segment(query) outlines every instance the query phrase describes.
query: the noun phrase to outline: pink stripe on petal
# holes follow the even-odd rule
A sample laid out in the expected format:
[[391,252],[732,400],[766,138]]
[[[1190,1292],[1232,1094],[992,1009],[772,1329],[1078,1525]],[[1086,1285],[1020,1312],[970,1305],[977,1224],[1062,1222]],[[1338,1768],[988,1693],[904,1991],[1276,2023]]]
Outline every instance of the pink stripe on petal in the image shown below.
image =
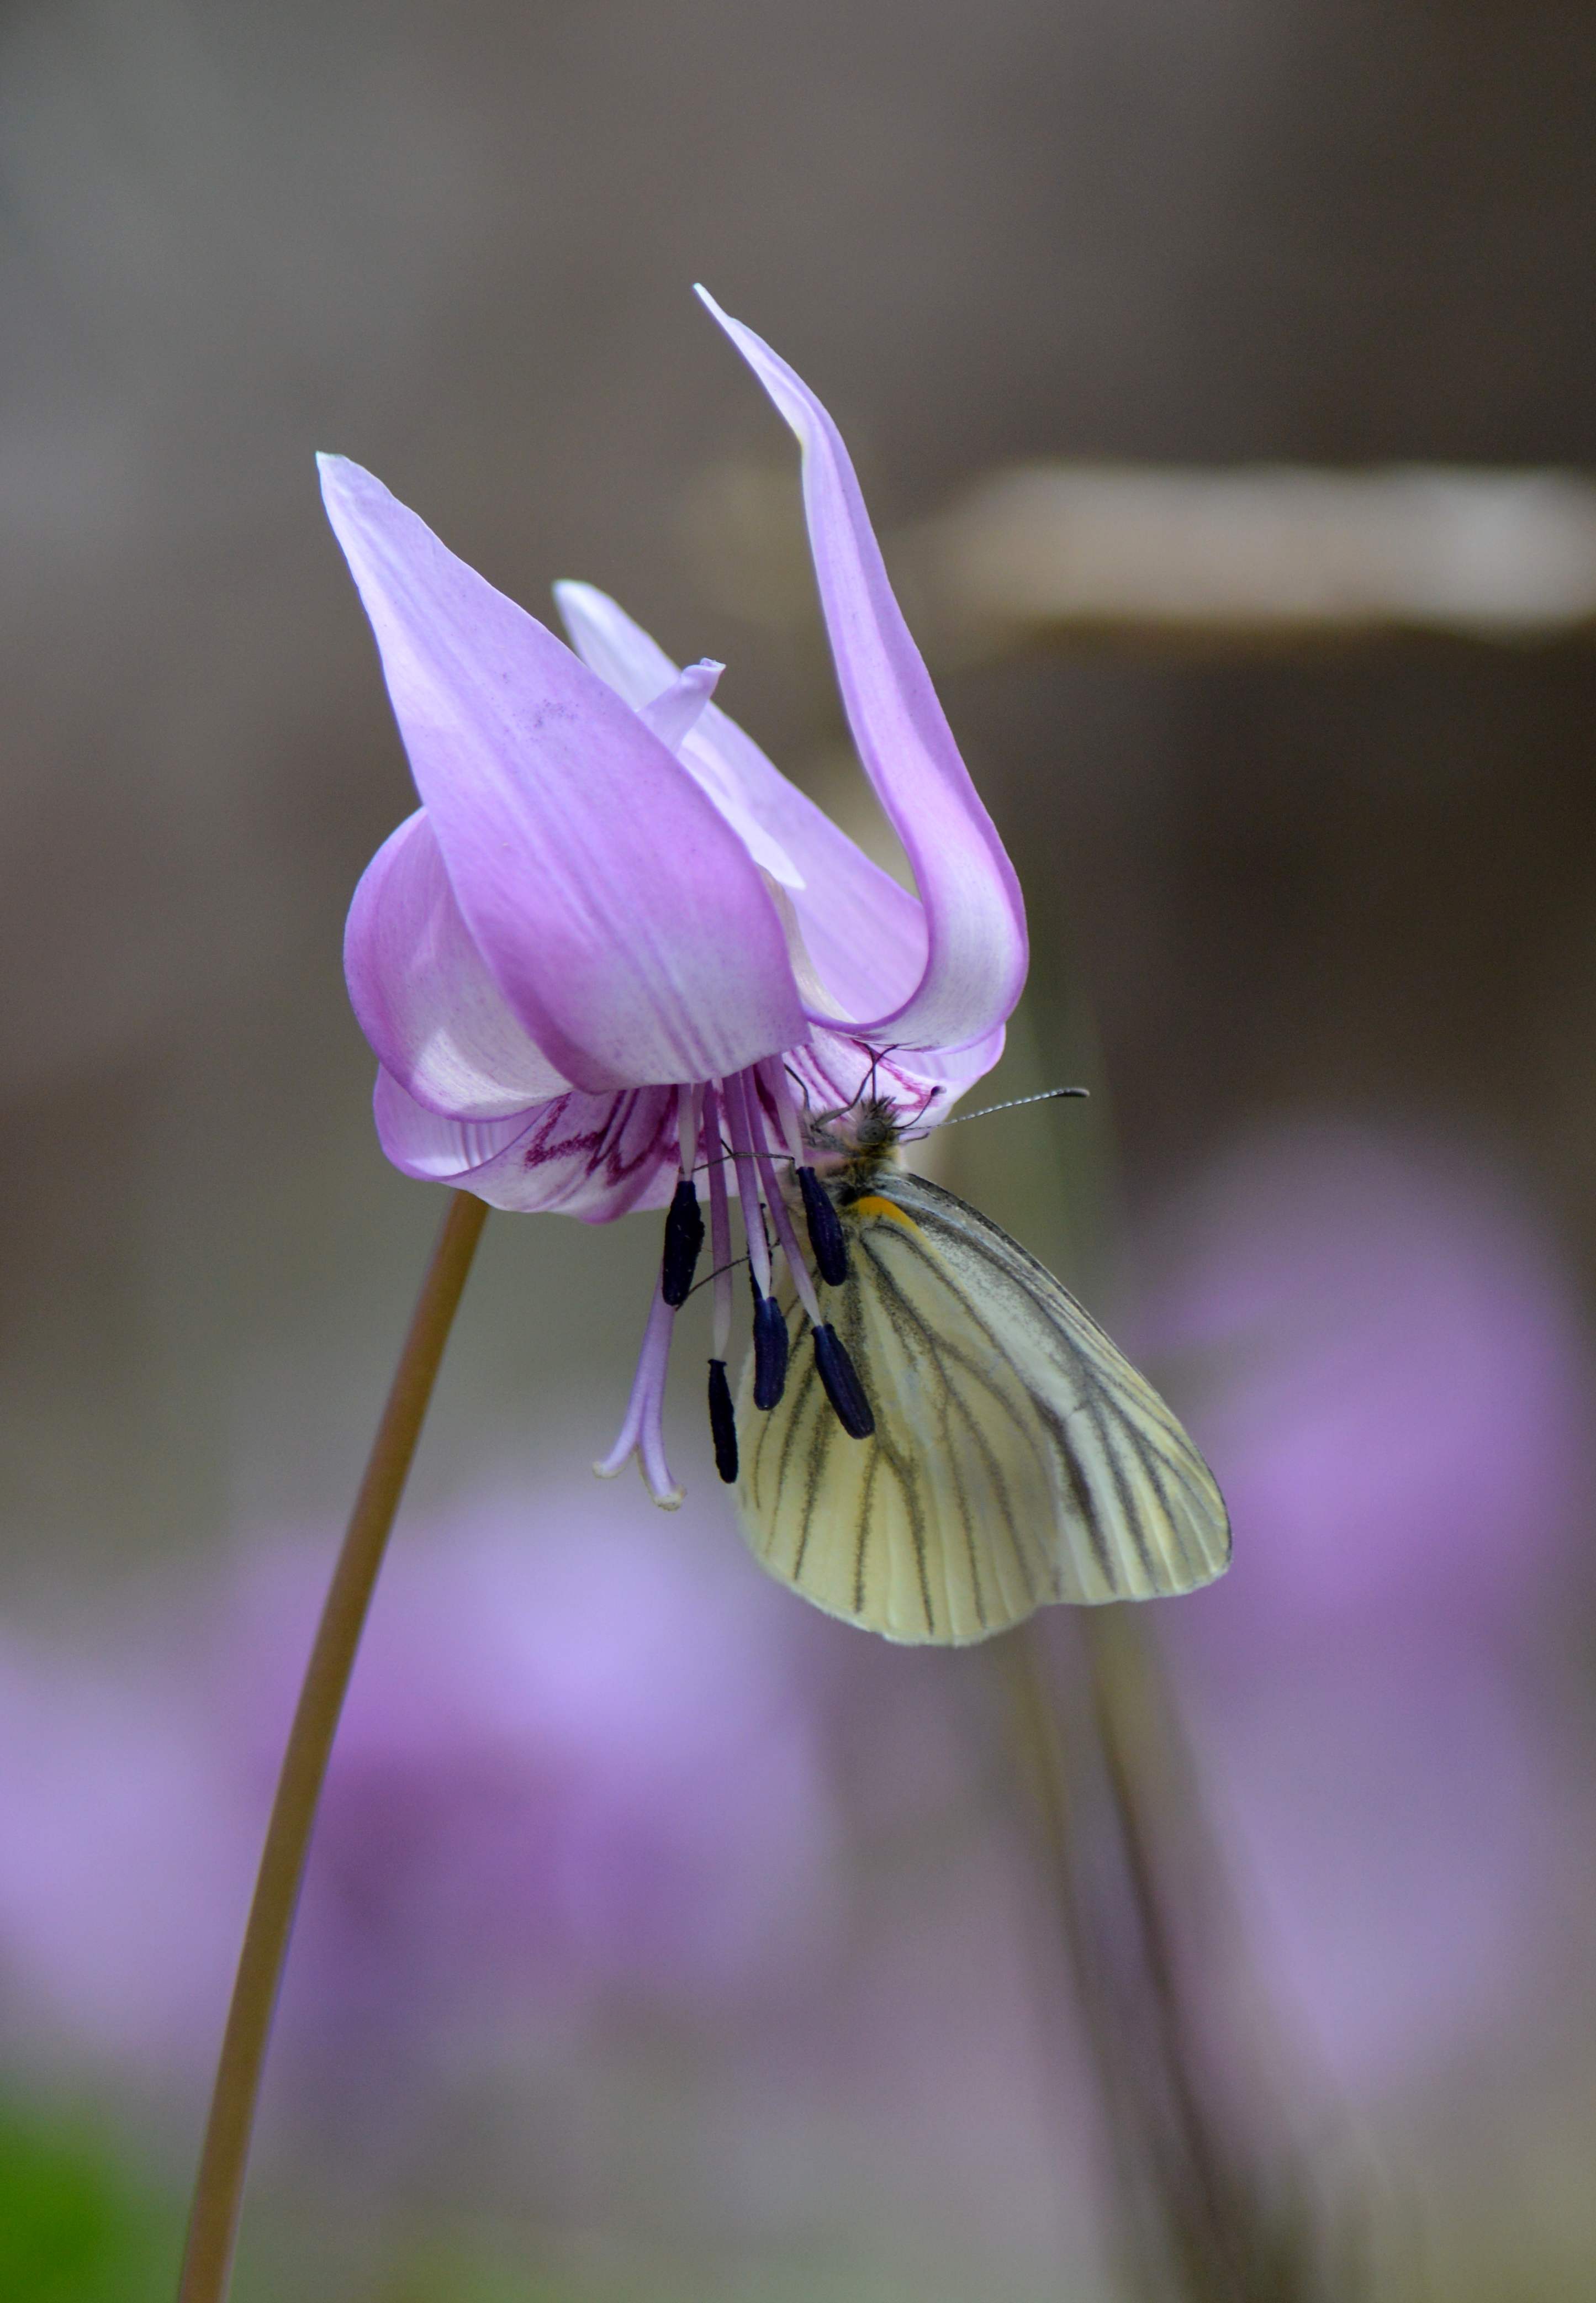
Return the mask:
[[489,1121],[459,1121],[424,1109],[386,1072],[380,1069],[374,1095],[374,1115],[382,1150],[404,1174],[469,1191],[494,1207],[512,1211],[560,1211],[593,1222],[607,1222],[638,1208],[663,1207],[670,1202],[678,1170],[675,1091],[655,1087],[592,1096],[574,1092],[513,1116]]
[[1013,868],[966,771],[921,656],[897,605],[846,447],[826,409],[798,376],[753,331],[730,318],[700,287],[697,293],[747,361],[801,444],[806,507],[819,592],[847,715],[864,764],[908,852],[929,925],[927,959],[918,984],[892,1010],[854,1020],[865,1034],[915,1045],[958,1047],[982,1038],[1008,1017],[1023,987],[1027,960],[1023,905]]
[[342,458],[321,459],[325,502],[373,624],[396,718],[462,916],[479,952],[519,1021],[558,1071],[588,1091],[698,1079],[739,1067],[806,1036],[780,923],[746,847],[647,726],[558,639],[453,555],[371,476]]

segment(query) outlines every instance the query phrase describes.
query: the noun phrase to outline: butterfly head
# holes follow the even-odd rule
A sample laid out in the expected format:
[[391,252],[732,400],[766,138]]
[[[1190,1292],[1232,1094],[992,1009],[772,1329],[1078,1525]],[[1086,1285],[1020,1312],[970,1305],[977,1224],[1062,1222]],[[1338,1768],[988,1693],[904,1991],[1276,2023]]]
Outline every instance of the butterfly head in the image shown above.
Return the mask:
[[890,1098],[872,1094],[840,1110],[816,1115],[806,1130],[816,1172],[829,1185],[847,1195],[866,1191],[882,1170],[899,1165],[899,1146],[906,1131],[906,1117]]

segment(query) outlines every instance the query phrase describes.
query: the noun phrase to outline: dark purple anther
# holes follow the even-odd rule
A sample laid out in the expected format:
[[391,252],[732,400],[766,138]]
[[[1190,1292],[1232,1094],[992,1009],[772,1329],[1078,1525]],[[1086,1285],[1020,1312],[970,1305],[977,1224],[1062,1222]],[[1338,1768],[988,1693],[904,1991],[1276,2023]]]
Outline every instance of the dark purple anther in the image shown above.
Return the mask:
[[692,1179],[682,1177],[678,1183],[666,1219],[661,1290],[666,1304],[678,1308],[688,1299],[705,1236],[705,1223]]
[[709,1362],[708,1405],[716,1468],[721,1480],[727,1484],[735,1484],[739,1471],[739,1454],[734,1410],[724,1361],[712,1359]]
[[875,1430],[873,1413],[849,1354],[829,1322],[815,1327],[814,1335],[816,1364],[826,1395],[847,1434],[857,1439],[868,1438]]
[[781,1401],[785,1384],[789,1347],[787,1324],[780,1307],[773,1296],[763,1296],[756,1301],[754,1329],[755,1362],[754,1402],[756,1407],[769,1411]]
[[819,1276],[829,1286],[841,1286],[848,1275],[848,1259],[845,1232],[834,1204],[811,1167],[800,1166],[797,1173],[805,1210],[809,1240]]

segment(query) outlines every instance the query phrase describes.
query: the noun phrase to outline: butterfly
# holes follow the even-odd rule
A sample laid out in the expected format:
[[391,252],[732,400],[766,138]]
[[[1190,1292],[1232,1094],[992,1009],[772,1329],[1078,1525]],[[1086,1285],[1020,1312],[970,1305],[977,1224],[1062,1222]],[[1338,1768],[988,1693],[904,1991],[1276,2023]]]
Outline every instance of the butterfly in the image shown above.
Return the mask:
[[806,1318],[790,1286],[781,1297],[793,1359],[777,1404],[756,1407],[751,1359],[737,1402],[737,1510],[747,1540],[766,1569],[824,1611],[902,1643],[951,1645],[980,1641],[1054,1601],[1093,1603],[1186,1592],[1223,1573],[1230,1556],[1228,1512],[1212,1475],[1175,1416],[1058,1279],[1005,1232],[958,1196],[899,1165],[902,1124],[890,1101],[873,1097],[811,1127],[815,1168],[847,1241],[846,1276],[826,1292],[825,1311],[866,1403],[846,1423],[817,1354],[797,1351]]

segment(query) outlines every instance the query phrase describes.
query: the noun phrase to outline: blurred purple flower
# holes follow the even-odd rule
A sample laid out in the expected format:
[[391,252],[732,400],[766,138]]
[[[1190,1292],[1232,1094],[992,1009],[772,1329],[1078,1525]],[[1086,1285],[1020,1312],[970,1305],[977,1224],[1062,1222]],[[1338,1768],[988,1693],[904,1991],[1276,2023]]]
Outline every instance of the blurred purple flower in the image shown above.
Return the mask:
[[1548,1941],[1567,1794],[1559,1785],[1538,1642],[1565,1584],[1570,1537],[1588,1522],[1592,1500],[1591,1349],[1578,1310],[1546,1244],[1505,1181],[1454,1149],[1330,1124],[1278,1129],[1231,1151],[1180,1206],[1162,1234],[1144,1340],[1185,1380],[1186,1405],[1231,1506],[1237,1534],[1235,1572],[1165,1627],[1186,1685],[1220,1813],[1234,1825],[1261,1919],[1260,1944],[1281,1991],[1305,2011],[1331,2067],[1356,2085],[1380,2084],[1434,2059],[1497,2016]]
[[[580,584],[556,587],[577,654],[459,561],[371,476],[342,458],[321,459],[325,502],[376,631],[390,695],[424,806],[392,835],[365,873],[350,913],[345,958],[352,1005],[380,1063],[375,1112],[384,1152],[407,1174],[449,1182],[505,1209],[561,1210],[595,1222],[669,1202],[699,1241],[693,1171],[705,1168],[720,1243],[729,1187],[765,1204],[790,1262],[798,1253],[773,1160],[803,1155],[795,1090],[816,1108],[847,1104],[877,1067],[887,1092],[925,1109],[957,1093],[993,1063],[1026,969],[1023,910],[1013,871],[967,774],[892,593],[845,447],[822,404],[764,342],[705,299],[801,442],[808,533],[843,698],[863,762],[914,867],[919,897],[900,889],[788,781],[710,699],[722,666],[705,662],[681,671],[605,595]],[[669,1247],[626,1424],[606,1472],[636,1452],[657,1502],[680,1501],[664,1456],[660,1410],[672,1320],[692,1268]],[[764,1224],[746,1226],[757,1296],[772,1292]],[[715,1362],[724,1367],[730,1293],[718,1295]]]
[[[552,1514],[560,1535],[528,1544],[520,1500],[484,1501],[401,1543],[379,1591],[329,1776],[282,2017],[289,2061],[358,2041],[368,2062],[429,2046],[454,2063],[560,2041],[599,2011],[629,2002],[722,2007],[797,1964],[824,1933],[832,1886],[832,1816],[780,1603],[737,1557],[654,1543],[606,1523],[599,1492]],[[196,2075],[215,2045],[281,1742],[325,1570],[321,1548],[283,1541],[246,1554],[182,1652],[122,1630],[103,1653],[30,1653],[15,1640],[0,1658],[0,1968],[11,1997],[11,2027],[97,2055]]]

